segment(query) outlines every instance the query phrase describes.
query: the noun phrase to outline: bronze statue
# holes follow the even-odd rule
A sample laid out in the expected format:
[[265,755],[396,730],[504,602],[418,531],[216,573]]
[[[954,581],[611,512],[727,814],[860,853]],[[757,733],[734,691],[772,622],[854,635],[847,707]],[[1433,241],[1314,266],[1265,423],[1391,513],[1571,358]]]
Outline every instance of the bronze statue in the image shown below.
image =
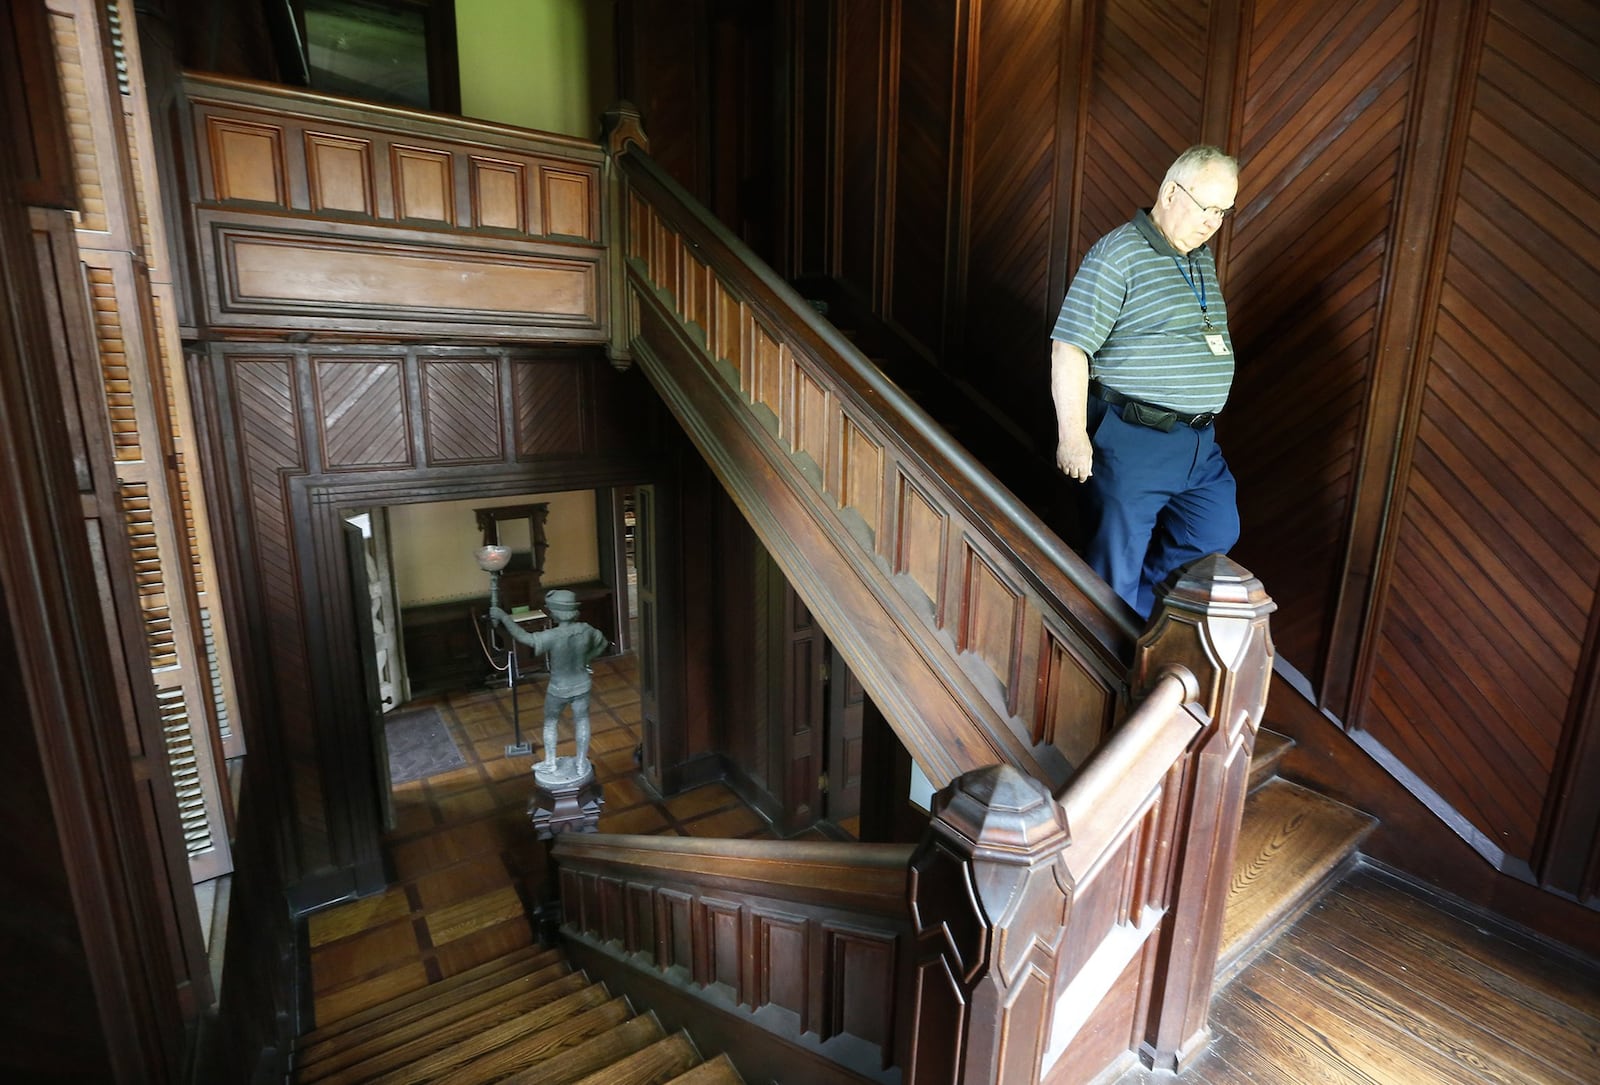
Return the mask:
[[[535,766],[535,776],[556,782],[579,779],[589,771],[587,752],[590,740],[589,697],[592,682],[589,664],[606,650],[610,643],[601,631],[576,619],[579,609],[575,593],[564,589],[546,591],[542,608],[557,624],[551,629],[529,632],[498,606],[491,607],[489,617],[502,625],[516,640],[547,656],[550,676],[546,692],[544,711],[544,759]],[[557,758],[558,724],[563,707],[571,705],[577,746],[574,758]]]

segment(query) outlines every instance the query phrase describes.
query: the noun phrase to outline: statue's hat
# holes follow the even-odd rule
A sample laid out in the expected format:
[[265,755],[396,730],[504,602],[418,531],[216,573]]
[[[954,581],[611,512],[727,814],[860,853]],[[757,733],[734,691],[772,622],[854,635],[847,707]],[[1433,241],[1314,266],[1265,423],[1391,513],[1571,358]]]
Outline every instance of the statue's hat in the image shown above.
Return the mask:
[[571,617],[577,614],[579,609],[577,598],[572,591],[564,589],[552,589],[545,593],[543,603],[544,610],[562,617]]

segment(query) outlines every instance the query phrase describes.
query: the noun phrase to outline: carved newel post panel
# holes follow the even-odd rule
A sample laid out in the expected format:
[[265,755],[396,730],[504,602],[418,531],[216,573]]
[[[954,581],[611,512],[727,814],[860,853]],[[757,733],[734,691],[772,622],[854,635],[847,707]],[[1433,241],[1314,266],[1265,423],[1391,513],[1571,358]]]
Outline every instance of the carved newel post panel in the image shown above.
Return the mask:
[[1186,667],[1198,680],[1198,702],[1210,721],[1172,771],[1182,780],[1169,780],[1169,793],[1179,796],[1173,810],[1167,909],[1159,949],[1151,1011],[1141,1055],[1154,1068],[1177,1070],[1202,1050],[1209,1037],[1207,1018],[1254,744],[1266,700],[1274,658],[1267,617],[1276,607],[1256,577],[1223,555],[1212,555],[1191,565],[1177,577],[1136,648],[1130,692],[1137,701],[1168,665]]
[[1045,785],[1006,764],[977,770],[959,777],[936,796],[931,827],[911,859],[909,887],[915,948],[912,999],[917,1021],[916,1036],[901,1035],[911,1050],[901,1054],[908,1085],[940,1083],[1021,1083],[1037,1081],[1050,1017],[1051,993],[1070,900],[1069,879],[1062,856],[1069,841],[1064,813]]

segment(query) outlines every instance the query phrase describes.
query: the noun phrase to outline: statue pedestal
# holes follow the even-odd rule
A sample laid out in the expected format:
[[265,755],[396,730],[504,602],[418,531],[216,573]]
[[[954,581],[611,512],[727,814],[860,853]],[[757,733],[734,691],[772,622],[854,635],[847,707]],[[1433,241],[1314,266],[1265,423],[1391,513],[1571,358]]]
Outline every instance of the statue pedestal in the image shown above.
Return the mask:
[[592,764],[586,761],[581,767],[573,765],[573,758],[559,758],[555,770],[536,765],[534,773],[535,789],[526,809],[540,839],[547,840],[562,832],[596,832],[601,807],[603,803],[602,790],[595,777]]

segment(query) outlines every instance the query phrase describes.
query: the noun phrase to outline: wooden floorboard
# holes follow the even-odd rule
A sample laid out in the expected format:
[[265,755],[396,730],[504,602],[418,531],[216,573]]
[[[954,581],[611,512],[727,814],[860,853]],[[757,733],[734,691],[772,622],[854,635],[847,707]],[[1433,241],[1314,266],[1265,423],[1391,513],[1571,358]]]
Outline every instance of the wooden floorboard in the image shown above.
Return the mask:
[[1118,1085],[1236,1085],[1241,1082],[1330,1085],[1590,1085],[1600,1081],[1600,966],[1407,882],[1388,871],[1363,863],[1329,889],[1293,925],[1282,931],[1214,998],[1211,1015],[1213,1042],[1194,1064],[1177,1076],[1135,1068],[1117,1078]]

